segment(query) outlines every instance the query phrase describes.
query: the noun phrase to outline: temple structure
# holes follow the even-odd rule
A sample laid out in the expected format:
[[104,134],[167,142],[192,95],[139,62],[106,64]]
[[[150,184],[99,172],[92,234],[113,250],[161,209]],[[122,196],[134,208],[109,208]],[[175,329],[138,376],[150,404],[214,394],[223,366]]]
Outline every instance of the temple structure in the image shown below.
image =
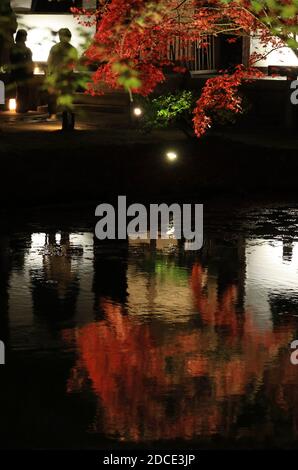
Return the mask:
[[[84,44],[78,23],[70,12],[71,6],[92,9],[96,8],[96,0],[11,0],[11,5],[18,18],[19,26],[26,28],[29,32],[28,37],[28,46],[33,50],[33,59],[37,62],[46,62],[50,47],[55,43],[57,38],[55,34],[61,27],[68,27],[73,33],[72,43],[80,49],[84,49]],[[265,52],[260,45],[257,37],[253,38],[239,38],[232,44],[227,43],[224,36],[215,38],[208,37],[209,46],[202,50],[196,42],[183,42],[178,39],[169,45],[169,54],[171,58],[180,62],[182,58],[191,57],[191,60],[185,63],[193,75],[205,73],[214,73],[218,70],[227,68],[240,63],[247,63],[250,55],[255,52]],[[273,51],[257,64],[260,68],[265,69],[269,66],[298,66],[298,59],[293,50],[285,47],[284,49]],[[95,31],[90,27],[90,36]],[[270,44],[268,46],[266,53],[270,51]]]

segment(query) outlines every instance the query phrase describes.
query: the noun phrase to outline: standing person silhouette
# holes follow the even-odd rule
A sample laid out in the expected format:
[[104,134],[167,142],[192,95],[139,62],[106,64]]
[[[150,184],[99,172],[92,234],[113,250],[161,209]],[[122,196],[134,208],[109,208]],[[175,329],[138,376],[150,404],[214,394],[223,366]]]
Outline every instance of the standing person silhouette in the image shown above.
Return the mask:
[[[63,28],[58,31],[60,42],[53,46],[50,52],[48,60],[48,72],[49,94],[49,101],[48,105],[49,119],[52,120],[57,120],[57,101],[59,96],[70,96],[75,92],[74,74],[74,70],[78,60],[78,50],[72,45],[70,43],[72,35],[69,29]],[[65,124],[67,128],[74,129],[74,116],[69,106],[64,106],[63,113],[63,124]]]
[[9,65],[10,59],[10,51],[13,46],[14,42],[13,36],[17,29],[17,23],[16,16],[10,4],[10,0],[1,0],[0,3],[0,68],[5,69]]
[[32,58],[32,51],[26,46],[27,34],[26,30],[21,29],[17,31],[14,45],[11,50],[10,55],[12,74],[12,80],[16,83],[17,97],[16,95],[17,103],[17,113],[24,113],[28,112],[31,106],[31,90],[34,66]]

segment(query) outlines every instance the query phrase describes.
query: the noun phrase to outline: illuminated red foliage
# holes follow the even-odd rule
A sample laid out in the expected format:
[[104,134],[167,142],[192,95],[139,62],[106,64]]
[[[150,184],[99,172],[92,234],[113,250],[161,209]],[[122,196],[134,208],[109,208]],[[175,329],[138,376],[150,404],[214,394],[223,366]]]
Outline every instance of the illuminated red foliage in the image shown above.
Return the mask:
[[[255,14],[255,2],[248,0],[228,1],[214,0],[125,0],[100,0],[98,11],[91,13],[85,10],[72,10],[81,22],[88,24],[93,20],[97,25],[97,30],[92,43],[86,53],[87,59],[97,67],[89,91],[94,94],[102,92],[100,85],[103,81],[113,88],[125,88],[130,94],[137,93],[145,96],[151,93],[165,79],[164,66],[175,68],[178,64],[170,60],[168,50],[169,43],[178,37],[181,41],[200,41],[202,47],[206,46],[206,36],[225,34],[229,41],[233,42],[239,36],[249,36],[257,34],[263,44],[270,42],[274,48],[282,47],[283,43],[279,37],[272,37],[270,27],[262,22],[263,15],[268,14],[268,4]],[[260,72],[253,68],[253,64],[263,56],[255,53],[247,67],[240,63],[235,69],[208,80],[194,111],[194,127],[197,137],[202,136],[211,124],[210,110],[226,109],[237,113],[241,112],[241,100],[238,93],[239,86],[245,81],[260,76]],[[293,18],[282,19],[282,25],[290,24]]]

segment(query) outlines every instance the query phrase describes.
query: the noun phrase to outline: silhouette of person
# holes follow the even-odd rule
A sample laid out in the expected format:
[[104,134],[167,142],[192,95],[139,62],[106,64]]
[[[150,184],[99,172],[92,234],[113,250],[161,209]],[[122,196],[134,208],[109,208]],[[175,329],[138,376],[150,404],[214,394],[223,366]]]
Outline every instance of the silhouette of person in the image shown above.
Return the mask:
[[10,57],[10,51],[12,47],[14,42],[13,37],[17,29],[17,23],[16,16],[12,9],[10,4],[10,0],[1,0],[0,5],[0,67],[4,67],[8,65]]
[[[48,60],[48,75],[50,79],[48,110],[50,120],[57,120],[57,102],[58,96],[65,95],[71,95],[74,91],[75,86],[74,83],[74,71],[76,64],[78,61],[78,50],[70,43],[72,35],[69,29],[63,28],[58,31],[60,42],[53,46],[50,52]],[[63,111],[71,114],[72,120],[75,117],[67,109]]]
[[34,65],[32,59],[32,51],[26,46],[27,34],[25,30],[21,29],[16,33],[15,43],[11,50],[10,56],[12,72],[12,80],[16,83],[17,95],[17,113],[25,113],[30,110],[31,102],[31,81],[33,77],[33,73]]

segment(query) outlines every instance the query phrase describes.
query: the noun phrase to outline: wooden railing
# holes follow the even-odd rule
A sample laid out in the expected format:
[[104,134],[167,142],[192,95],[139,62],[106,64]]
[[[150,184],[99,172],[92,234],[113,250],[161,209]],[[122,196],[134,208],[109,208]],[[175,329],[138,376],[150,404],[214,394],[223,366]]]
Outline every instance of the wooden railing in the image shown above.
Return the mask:
[[[192,72],[210,72],[216,70],[216,59],[215,40],[214,36],[206,36],[200,40],[192,41],[184,40],[178,37],[171,41],[168,48],[169,59],[186,67]],[[201,46],[203,42],[205,45]]]

